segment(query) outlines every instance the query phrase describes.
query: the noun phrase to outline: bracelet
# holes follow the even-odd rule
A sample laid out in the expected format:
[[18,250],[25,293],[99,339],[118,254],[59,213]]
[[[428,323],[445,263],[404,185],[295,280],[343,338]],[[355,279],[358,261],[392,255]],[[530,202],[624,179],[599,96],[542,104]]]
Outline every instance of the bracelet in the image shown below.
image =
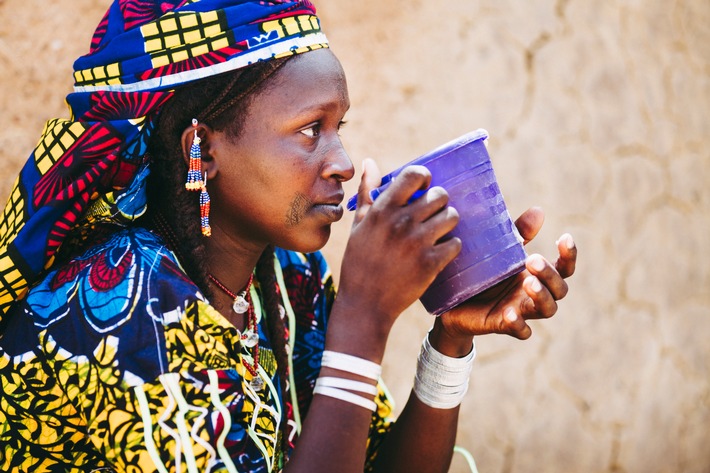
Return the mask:
[[331,387],[319,386],[317,385],[314,390],[314,394],[319,394],[360,406],[374,412],[378,408],[375,402],[362,397],[345,390]]
[[316,382],[316,387],[321,386],[326,387],[343,388],[352,391],[373,395],[373,396],[377,394],[377,386],[354,380],[336,377],[319,377]]
[[322,356],[321,367],[328,367],[362,376],[376,381],[379,380],[382,370],[380,365],[371,361],[365,359],[350,355],[333,351],[325,350]]
[[448,357],[435,350],[431,345],[427,334],[424,339],[418,360],[417,369],[414,382],[414,392],[421,402],[431,407],[439,409],[450,409],[459,405],[467,392],[471,370],[476,353],[474,343],[469,354],[461,358]]

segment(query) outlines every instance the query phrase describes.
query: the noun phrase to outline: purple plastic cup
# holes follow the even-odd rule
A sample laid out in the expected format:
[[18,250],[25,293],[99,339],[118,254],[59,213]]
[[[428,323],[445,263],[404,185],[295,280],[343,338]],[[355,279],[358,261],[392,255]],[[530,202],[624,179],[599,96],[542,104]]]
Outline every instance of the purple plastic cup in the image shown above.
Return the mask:
[[[484,141],[489,136],[485,130],[479,129],[449,142],[401,167],[384,177],[381,186],[370,192],[373,200],[388,187],[405,166],[422,165],[428,168],[432,175],[431,186],[440,186],[448,191],[450,199],[449,204],[459,212],[460,220],[456,228],[446,236],[459,237],[462,242],[462,249],[459,255],[442,270],[420,299],[427,311],[438,316],[524,269],[526,255],[521,238],[510,216],[500,191]],[[348,209],[353,210],[356,205],[356,195],[348,201]],[[412,199],[418,198],[422,192],[414,195]]]

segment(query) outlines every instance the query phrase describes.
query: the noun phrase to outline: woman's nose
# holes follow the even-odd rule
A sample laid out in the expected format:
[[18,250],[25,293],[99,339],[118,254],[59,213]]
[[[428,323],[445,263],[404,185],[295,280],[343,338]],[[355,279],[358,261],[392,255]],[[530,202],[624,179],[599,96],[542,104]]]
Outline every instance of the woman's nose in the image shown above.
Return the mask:
[[355,172],[353,164],[344,148],[340,139],[337,139],[328,153],[324,165],[323,172],[325,179],[334,178],[341,182],[347,181],[353,178]]

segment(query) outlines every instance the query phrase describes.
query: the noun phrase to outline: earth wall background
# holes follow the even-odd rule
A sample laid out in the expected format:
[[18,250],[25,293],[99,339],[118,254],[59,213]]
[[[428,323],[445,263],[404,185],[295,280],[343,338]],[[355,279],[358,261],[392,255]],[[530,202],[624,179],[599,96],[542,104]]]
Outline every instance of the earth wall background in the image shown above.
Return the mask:
[[[710,189],[710,3],[705,0],[584,2],[573,0],[423,2],[419,0],[323,0],[318,4],[323,26],[348,75],[352,107],[343,138],[358,171],[363,157],[374,157],[385,172],[465,132],[481,127],[490,132],[489,148],[500,186],[513,216],[532,205],[542,205],[547,215],[546,227],[528,249],[554,258],[554,242],[562,232],[572,232],[579,248],[578,272],[570,281],[572,289],[553,319],[532,323],[534,336],[524,343],[501,336],[480,337],[470,391],[462,407],[458,443],[472,452],[481,472],[710,472]],[[33,148],[47,118],[67,116],[63,98],[71,90],[71,61],[87,51],[92,32],[108,5],[108,0],[0,0],[0,193],[6,197],[21,165]],[[411,386],[419,344],[432,320],[418,303],[403,315],[388,346],[384,375],[400,409],[405,404]],[[337,276],[351,218],[348,214],[325,250]],[[456,456],[451,472],[467,472],[461,456]],[[346,195],[354,194],[357,182],[346,186]]]

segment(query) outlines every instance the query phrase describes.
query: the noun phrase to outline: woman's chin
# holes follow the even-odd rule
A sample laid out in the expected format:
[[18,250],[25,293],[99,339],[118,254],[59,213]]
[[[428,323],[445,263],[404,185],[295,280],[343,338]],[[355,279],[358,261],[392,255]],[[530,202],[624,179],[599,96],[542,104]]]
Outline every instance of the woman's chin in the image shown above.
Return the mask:
[[287,249],[302,253],[312,253],[321,249],[328,243],[331,233],[331,227],[329,223],[328,225],[324,225],[318,229],[308,238],[303,238],[294,243],[292,247],[283,249]]

